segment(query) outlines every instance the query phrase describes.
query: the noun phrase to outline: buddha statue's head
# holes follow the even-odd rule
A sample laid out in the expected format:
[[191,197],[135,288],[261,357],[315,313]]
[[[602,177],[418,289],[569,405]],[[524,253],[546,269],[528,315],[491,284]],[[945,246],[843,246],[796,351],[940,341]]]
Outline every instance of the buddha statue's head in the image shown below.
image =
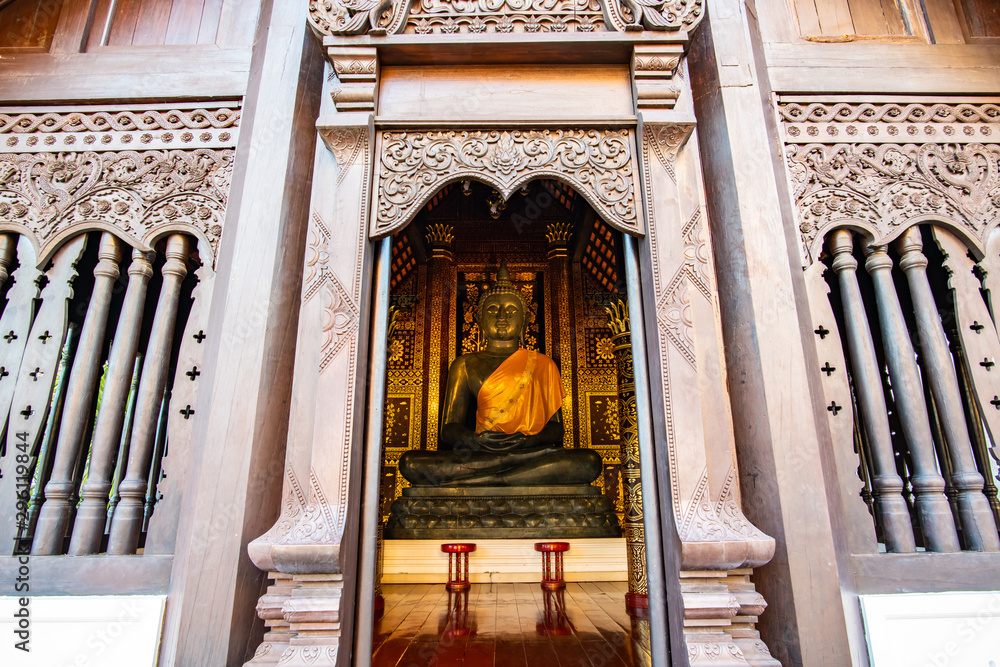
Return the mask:
[[496,282],[482,293],[478,304],[477,315],[477,322],[486,340],[506,341],[519,339],[526,325],[527,305],[522,292],[511,282],[505,259],[501,261]]

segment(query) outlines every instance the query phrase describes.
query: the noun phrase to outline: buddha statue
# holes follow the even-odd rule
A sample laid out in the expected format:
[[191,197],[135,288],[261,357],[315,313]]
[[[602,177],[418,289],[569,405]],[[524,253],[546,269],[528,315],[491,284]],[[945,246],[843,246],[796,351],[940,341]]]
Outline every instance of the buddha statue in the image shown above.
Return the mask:
[[502,260],[495,284],[483,292],[478,304],[476,321],[486,341],[485,350],[460,356],[451,365],[448,373],[438,451],[410,450],[400,458],[399,469],[404,478],[414,487],[521,487],[590,484],[602,471],[602,459],[597,452],[587,449],[565,449],[562,445],[564,430],[560,415],[562,401],[565,397],[558,368],[552,360],[543,354],[521,348],[520,341],[526,324],[527,306],[521,291],[511,282],[506,262]]

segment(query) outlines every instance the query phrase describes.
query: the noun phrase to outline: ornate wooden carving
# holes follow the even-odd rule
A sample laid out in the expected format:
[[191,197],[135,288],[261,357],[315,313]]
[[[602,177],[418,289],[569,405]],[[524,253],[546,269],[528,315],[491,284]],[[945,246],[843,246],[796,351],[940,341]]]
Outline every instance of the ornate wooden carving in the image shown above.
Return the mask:
[[211,254],[211,267],[217,252],[232,173],[240,111],[229,105],[211,108],[43,113],[0,113],[0,152],[0,190],[0,228],[27,235],[39,250],[38,261],[43,263],[66,237],[88,228],[114,229],[143,249],[166,230],[185,230],[198,236]]
[[406,33],[421,34],[481,34],[593,32],[650,30],[661,31],[692,31],[704,15],[704,0],[310,0],[309,11],[310,24],[318,35],[354,35],[368,33],[380,35]]
[[632,130],[567,130],[491,130],[412,132],[382,132],[379,136],[379,155],[375,187],[379,195],[374,205],[372,237],[381,237],[404,227],[429,198],[445,184],[465,178],[480,180],[494,187],[505,199],[528,180],[543,177],[555,178],[566,182],[578,190],[608,223],[622,231],[641,234],[643,230],[635,194],[634,140]]
[[866,104],[832,102],[779,102],[788,168],[797,209],[805,263],[815,261],[825,231],[841,225],[865,229],[881,244],[899,234],[909,223],[931,218],[951,224],[981,250],[986,247],[984,235],[1000,212],[1000,106],[994,104]]

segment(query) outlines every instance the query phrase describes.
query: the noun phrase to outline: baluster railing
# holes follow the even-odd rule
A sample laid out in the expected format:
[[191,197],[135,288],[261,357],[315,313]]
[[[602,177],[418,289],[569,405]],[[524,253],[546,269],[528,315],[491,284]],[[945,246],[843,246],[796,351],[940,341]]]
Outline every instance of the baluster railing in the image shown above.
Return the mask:
[[155,442],[148,479],[148,483],[144,507],[142,526],[143,531],[147,530],[148,524],[158,497],[157,487],[160,479],[162,469],[161,460],[166,447],[167,435],[168,411],[171,395],[170,388],[165,388],[163,395],[158,420]]
[[987,499],[983,492],[984,480],[976,465],[965,417],[958,381],[945,334],[926,273],[928,261],[922,252],[922,242],[919,228],[911,227],[899,238],[900,266],[906,275],[913,303],[919,342],[927,367],[927,379],[938,409],[946,439],[952,469],[950,477],[951,484],[957,491],[960,520],[967,547],[979,551],[1000,551],[1000,538]]
[[98,553],[106,522],[112,471],[120,442],[141,328],[147,288],[153,272],[151,254],[134,249],[128,271],[129,279],[110,355],[102,402],[94,430],[94,441],[87,478],[80,488],[81,502],[74,525],[68,553],[73,556]]
[[953,516],[945,494],[945,481],[938,469],[928,413],[914,350],[891,275],[892,261],[883,246],[868,246],[866,250],[867,257],[866,268],[871,277],[874,288],[883,343],[897,409],[914,470],[910,477],[918,516],[928,551],[952,552],[961,550]]
[[135,403],[138,392],[144,354],[137,354],[127,400],[124,423],[119,443],[118,451],[114,473],[111,482],[110,497],[107,505],[107,509],[104,532],[109,534],[112,520],[120,498],[118,490],[121,482],[124,478],[130,446],[132,426],[134,422]]
[[69,501],[75,490],[75,469],[79,460],[81,444],[89,421],[90,411],[101,364],[101,353],[114,284],[119,275],[118,263],[121,257],[118,240],[114,235],[106,232],[102,236],[98,254],[99,260],[94,270],[95,283],[70,376],[62,422],[56,448],[52,474],[45,488],[45,499],[41,509],[32,544],[32,555],[51,555],[61,552],[73,508]]
[[123,555],[136,553],[142,526],[148,473],[154,445],[161,400],[166,383],[172,342],[182,284],[187,272],[187,263],[191,247],[190,240],[182,234],[174,234],[167,239],[165,255],[166,261],[162,269],[163,280],[146,352],[146,358],[140,384],[126,475],[119,488],[120,501],[112,520],[108,548],[108,555]]
[[887,550],[893,552],[915,552],[915,541],[908,509],[902,495],[903,483],[896,471],[885,401],[881,386],[881,375],[856,273],[858,263],[853,254],[853,240],[850,231],[839,230],[832,233],[830,240],[830,251],[834,258],[832,266],[838,278],[851,363],[854,373],[856,394],[875,469],[873,479],[875,503],[883,530]]
[[16,253],[18,235],[10,234],[0,234],[0,289],[2,289],[9,277],[10,268],[13,264]]

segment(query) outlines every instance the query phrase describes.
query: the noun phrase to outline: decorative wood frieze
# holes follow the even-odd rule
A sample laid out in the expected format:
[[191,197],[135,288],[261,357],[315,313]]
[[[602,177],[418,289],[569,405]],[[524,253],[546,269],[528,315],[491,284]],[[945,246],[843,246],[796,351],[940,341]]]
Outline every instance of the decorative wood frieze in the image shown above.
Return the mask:
[[309,0],[309,23],[319,35],[392,34],[481,34],[594,32],[651,30],[662,31],[692,31],[704,15],[704,0]]
[[235,148],[238,136],[241,111],[238,102],[228,102],[218,106],[180,105],[128,110],[56,110],[38,109],[26,110],[0,109],[0,152],[23,153],[141,150],[177,148]]
[[1000,106],[992,103],[881,104],[836,102],[779,102],[778,109],[793,197],[796,205],[805,263],[815,261],[825,230],[844,225],[866,229],[879,244],[894,238],[911,222],[933,219],[952,224],[982,249],[985,245],[985,235],[1000,216]]
[[240,112],[232,103],[217,108],[149,109],[109,111],[0,111],[0,155],[0,228],[27,235],[38,250],[38,262],[45,262],[65,236],[87,229],[115,230],[146,249],[153,238],[166,230],[191,231],[208,244],[214,267],[233,168]]
[[610,225],[630,234],[644,233],[636,199],[634,135],[631,130],[617,129],[562,130],[490,130],[411,132],[382,132],[378,139],[379,160],[376,171],[376,198],[372,236],[381,237],[404,227],[435,192],[445,184],[466,178],[480,180],[494,187],[506,199],[527,180],[546,177],[559,179],[575,187]]

